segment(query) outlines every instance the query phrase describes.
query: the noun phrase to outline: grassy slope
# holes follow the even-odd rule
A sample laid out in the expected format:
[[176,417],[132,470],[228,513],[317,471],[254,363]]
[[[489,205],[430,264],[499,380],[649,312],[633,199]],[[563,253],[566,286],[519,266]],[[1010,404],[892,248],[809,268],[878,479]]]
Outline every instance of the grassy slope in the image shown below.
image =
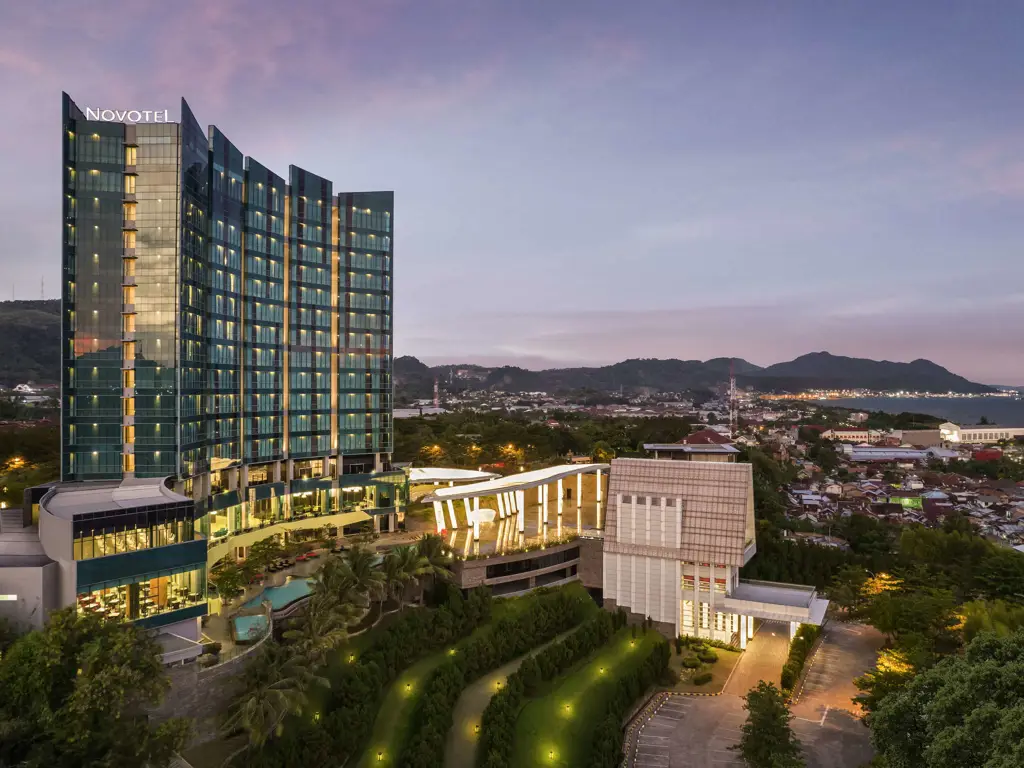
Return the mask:
[[608,699],[619,676],[637,667],[645,655],[639,651],[657,644],[661,636],[649,631],[636,640],[636,648],[630,647],[631,633],[627,627],[615,635],[581,666],[554,681],[553,688],[544,695],[530,701],[519,715],[516,732],[516,747],[511,764],[516,768],[535,768],[539,766],[552,766],[556,768],[573,768],[586,765],[595,729],[604,715]]
[[[422,690],[422,682],[447,656],[449,650],[445,649],[425,657],[402,673],[388,689],[374,725],[369,743],[358,765],[364,768],[393,766],[395,758],[407,739],[411,714]],[[514,615],[526,609],[531,601],[531,595],[496,601],[493,608],[491,620],[474,631],[474,635],[488,630],[490,624],[505,616]]]

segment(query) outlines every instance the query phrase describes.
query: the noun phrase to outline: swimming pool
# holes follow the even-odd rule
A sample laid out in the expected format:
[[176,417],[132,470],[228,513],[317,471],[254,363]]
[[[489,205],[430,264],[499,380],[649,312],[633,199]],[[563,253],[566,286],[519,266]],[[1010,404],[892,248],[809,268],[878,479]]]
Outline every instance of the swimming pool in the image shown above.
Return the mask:
[[266,633],[268,626],[268,621],[266,616],[262,614],[255,615],[235,617],[233,621],[235,640],[240,643],[249,643],[254,642],[262,637]]
[[311,582],[304,578],[291,578],[281,586],[265,588],[262,593],[252,598],[244,604],[243,608],[257,608],[263,600],[269,600],[273,611],[280,610],[290,604],[308,595],[311,590]]

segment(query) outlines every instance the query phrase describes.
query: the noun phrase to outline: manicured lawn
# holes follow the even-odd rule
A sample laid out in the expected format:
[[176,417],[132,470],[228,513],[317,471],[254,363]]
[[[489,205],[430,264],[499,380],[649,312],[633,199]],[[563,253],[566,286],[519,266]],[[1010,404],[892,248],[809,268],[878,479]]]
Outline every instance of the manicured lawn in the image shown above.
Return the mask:
[[372,766],[394,766],[397,750],[396,746],[404,743],[409,725],[409,717],[422,686],[423,680],[447,657],[447,652],[440,652],[426,657],[405,670],[388,689],[374,725],[370,741],[359,765],[368,768]]
[[619,676],[637,668],[645,656],[640,649],[650,650],[661,638],[653,631],[644,633],[633,642],[630,629],[626,628],[615,635],[594,655],[575,670],[558,678],[547,693],[530,701],[519,715],[516,730],[516,746],[511,764],[517,768],[535,768],[540,765],[558,768],[573,768],[586,765],[595,730],[605,713],[607,704]]
[[[388,690],[374,724],[371,737],[362,758],[358,765],[362,768],[394,766],[398,754],[406,742],[410,724],[409,720],[420,695],[423,691],[423,682],[437,666],[447,658],[449,648],[429,655],[402,672]],[[534,600],[530,594],[519,597],[497,600],[493,603],[490,621],[477,628],[469,637],[488,630],[491,624],[503,617],[515,615],[527,609]],[[565,589],[578,589],[582,595],[587,595],[582,585],[574,584]],[[365,634],[371,635],[376,629]],[[353,639],[361,640],[362,636]]]
[[[670,668],[681,675],[681,682],[667,690],[686,692],[717,693],[722,691],[732,671],[742,656],[741,652],[727,650],[720,648],[712,648],[720,659],[705,670],[689,670],[682,667],[682,658],[690,652],[687,648],[683,648],[683,655],[676,655],[674,647],[669,662]],[[688,680],[695,674],[703,671],[712,672],[712,680],[704,685],[695,685]]]

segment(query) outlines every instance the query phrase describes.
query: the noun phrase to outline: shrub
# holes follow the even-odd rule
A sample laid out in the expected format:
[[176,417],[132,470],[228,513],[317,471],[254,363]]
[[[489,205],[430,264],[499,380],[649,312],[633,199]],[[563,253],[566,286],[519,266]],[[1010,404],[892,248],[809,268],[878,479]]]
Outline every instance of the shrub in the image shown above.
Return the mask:
[[[475,679],[555,637],[583,620],[590,598],[565,590],[559,590],[534,596],[535,603],[516,616],[504,619],[457,647],[457,653],[444,661],[426,680],[423,689],[426,693],[416,701],[410,719],[410,733],[407,743],[399,746],[397,764],[411,768],[428,768],[443,765],[446,739],[452,724],[452,712],[464,688]],[[519,670],[524,681],[540,681],[538,658],[532,656],[524,660]],[[614,622],[610,615],[604,614],[610,627]]]
[[821,627],[815,625],[801,624],[794,636],[786,663],[783,667],[780,679],[780,683],[784,694],[789,695],[799,679],[807,658],[814,643],[821,634]]
[[681,637],[678,636],[674,638],[674,643],[676,655],[681,655],[683,646],[683,642]]
[[703,672],[698,674],[693,677],[692,682],[696,685],[703,685],[711,681],[712,677],[712,672]]
[[217,663],[218,657],[213,654],[208,654],[204,653],[197,658],[197,662],[199,666],[204,668],[212,666]]
[[214,642],[205,643],[202,648],[203,654],[212,654],[214,655],[219,654],[222,648],[222,644],[216,641],[212,641]]
[[697,657],[702,663],[712,664],[716,662],[719,658],[717,654],[713,650],[707,649],[708,650],[703,650],[697,653]]
[[697,656],[692,655],[684,656],[681,662],[683,667],[690,669],[695,669],[700,666],[700,662]]

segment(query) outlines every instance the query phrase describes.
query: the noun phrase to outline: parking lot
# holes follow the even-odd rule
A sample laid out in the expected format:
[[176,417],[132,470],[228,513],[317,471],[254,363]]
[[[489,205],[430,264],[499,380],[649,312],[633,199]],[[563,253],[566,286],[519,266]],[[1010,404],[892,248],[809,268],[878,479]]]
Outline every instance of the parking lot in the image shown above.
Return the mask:
[[[761,625],[723,694],[716,697],[671,697],[657,712],[639,734],[636,768],[679,768],[694,766],[713,768],[743,768],[743,761],[731,747],[738,743],[746,717],[742,696],[762,678],[777,683],[788,644],[788,625],[767,622]],[[793,708],[792,728],[803,746],[809,768],[858,768],[870,760],[873,753],[867,728],[854,715],[850,698],[857,692],[851,680],[871,667],[881,638],[872,628],[837,624],[827,628],[822,645],[809,668],[805,686]]]

